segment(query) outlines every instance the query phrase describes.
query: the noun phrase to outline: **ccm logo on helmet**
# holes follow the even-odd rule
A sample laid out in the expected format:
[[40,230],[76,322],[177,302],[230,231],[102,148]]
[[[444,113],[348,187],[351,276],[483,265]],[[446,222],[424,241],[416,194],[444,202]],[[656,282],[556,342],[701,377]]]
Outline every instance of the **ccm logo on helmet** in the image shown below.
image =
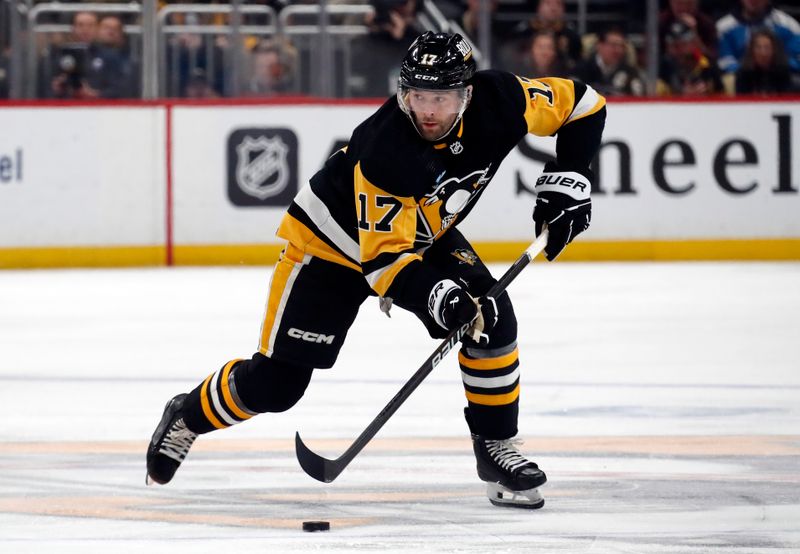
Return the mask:
[[438,81],[440,77],[433,75],[419,74],[415,74],[413,78],[424,81]]
[[336,335],[326,335],[307,331],[303,331],[295,328],[290,328],[288,331],[288,335],[293,338],[300,339],[309,342],[318,343],[324,343],[332,345]]

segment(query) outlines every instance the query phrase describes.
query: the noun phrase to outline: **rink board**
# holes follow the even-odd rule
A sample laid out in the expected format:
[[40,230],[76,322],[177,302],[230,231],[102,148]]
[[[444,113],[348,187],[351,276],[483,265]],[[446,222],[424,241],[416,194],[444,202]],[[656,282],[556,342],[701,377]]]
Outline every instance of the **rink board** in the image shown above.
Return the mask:
[[[262,263],[274,262],[281,247],[274,233],[289,202],[332,152],[345,144],[353,127],[375,110],[376,103],[298,101],[252,103],[32,104],[0,106],[0,152],[0,267],[30,267]],[[564,260],[800,259],[800,101],[788,99],[777,101],[660,102],[611,102],[602,148],[595,165],[598,176],[591,229],[564,253]],[[531,239],[532,187],[547,158],[554,153],[555,139],[528,136],[505,160],[478,206],[460,228],[487,260],[514,259]]]

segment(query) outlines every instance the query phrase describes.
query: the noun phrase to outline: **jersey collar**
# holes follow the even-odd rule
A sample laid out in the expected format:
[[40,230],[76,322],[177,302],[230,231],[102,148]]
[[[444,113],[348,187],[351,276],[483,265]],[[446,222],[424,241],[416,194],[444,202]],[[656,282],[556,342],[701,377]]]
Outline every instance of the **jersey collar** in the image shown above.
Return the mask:
[[439,150],[446,148],[449,144],[451,142],[454,140],[460,139],[463,133],[464,123],[464,119],[462,115],[458,128],[454,137],[452,132],[444,138],[444,142],[438,143],[434,145],[434,149]]

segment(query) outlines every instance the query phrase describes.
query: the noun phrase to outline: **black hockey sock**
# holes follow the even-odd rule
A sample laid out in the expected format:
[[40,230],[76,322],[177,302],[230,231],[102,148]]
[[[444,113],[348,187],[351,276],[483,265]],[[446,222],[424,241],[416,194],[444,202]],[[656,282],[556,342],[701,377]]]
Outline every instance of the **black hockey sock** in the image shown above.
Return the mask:
[[519,396],[520,389],[518,365],[518,352],[515,343],[507,347],[484,351],[473,348],[463,348],[459,355],[459,361],[473,429],[473,433],[477,434],[485,438],[499,440],[510,438],[517,434],[517,427]]
[[252,417],[257,414],[246,407],[238,395],[234,379],[235,369],[243,360],[231,360],[218,371],[210,375],[188,395],[184,405],[184,420],[191,431],[200,434],[228,427]]
[[196,433],[200,434],[228,427],[260,413],[286,411],[296,404],[303,395],[310,381],[313,369],[277,361],[257,353],[249,360],[232,360],[210,376],[190,393],[186,400],[184,410],[184,419],[189,429]]

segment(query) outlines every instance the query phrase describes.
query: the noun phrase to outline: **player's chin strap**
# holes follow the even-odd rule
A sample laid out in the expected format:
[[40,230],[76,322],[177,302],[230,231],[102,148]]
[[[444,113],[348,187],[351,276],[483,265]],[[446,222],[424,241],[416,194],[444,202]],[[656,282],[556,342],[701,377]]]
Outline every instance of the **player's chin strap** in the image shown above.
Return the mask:
[[[310,450],[303,442],[298,432],[295,437],[296,455],[301,466],[308,475],[320,481],[328,483],[334,480],[377,433],[404,402],[450,351],[456,350],[459,342],[466,334],[471,327],[471,323],[466,323],[451,332],[430,356],[343,454],[338,458],[332,460],[323,457]],[[547,245],[548,231],[546,226],[537,238],[520,256],[491,288],[485,296],[497,297]]]

